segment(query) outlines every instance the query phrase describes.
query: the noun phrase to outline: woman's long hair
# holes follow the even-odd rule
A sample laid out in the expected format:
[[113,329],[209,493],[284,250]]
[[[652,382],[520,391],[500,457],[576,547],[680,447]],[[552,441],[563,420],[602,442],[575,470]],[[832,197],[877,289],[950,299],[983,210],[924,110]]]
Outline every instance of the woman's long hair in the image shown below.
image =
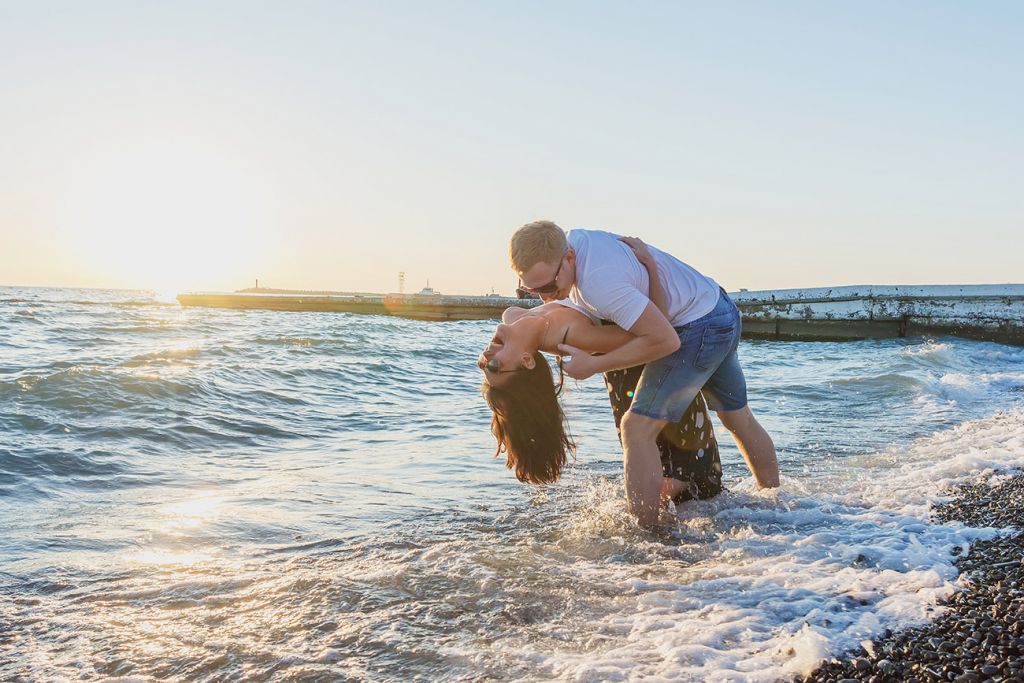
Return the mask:
[[534,353],[534,367],[515,372],[499,387],[484,383],[482,393],[492,411],[492,431],[498,443],[495,458],[505,451],[507,468],[514,469],[518,481],[536,484],[557,482],[570,454],[574,452],[576,446],[566,428],[565,421],[554,384],[550,366],[540,351]]

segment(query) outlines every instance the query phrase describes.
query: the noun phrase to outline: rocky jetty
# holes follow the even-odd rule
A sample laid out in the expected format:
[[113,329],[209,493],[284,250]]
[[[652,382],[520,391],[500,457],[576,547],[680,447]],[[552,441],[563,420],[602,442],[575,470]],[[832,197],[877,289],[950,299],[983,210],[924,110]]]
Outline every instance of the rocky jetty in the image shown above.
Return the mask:
[[958,521],[974,526],[1017,527],[1017,534],[975,543],[956,563],[967,580],[967,587],[952,596],[945,604],[947,609],[935,622],[923,627],[885,634],[867,648],[824,664],[803,680],[818,682],[868,681],[872,683],[953,681],[959,683],[1024,681],[1024,532],[1024,474],[1017,474],[993,486],[982,484],[962,488],[952,501],[936,508],[932,515],[940,522]]

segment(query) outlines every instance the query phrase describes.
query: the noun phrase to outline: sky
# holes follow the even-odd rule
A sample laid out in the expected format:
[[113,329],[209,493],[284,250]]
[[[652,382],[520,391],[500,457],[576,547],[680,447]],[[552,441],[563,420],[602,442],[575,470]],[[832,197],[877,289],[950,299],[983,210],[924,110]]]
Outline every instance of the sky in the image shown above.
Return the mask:
[[507,240],[516,227],[536,219],[639,236],[713,277],[729,290],[860,284],[1024,283],[1024,4],[1017,2],[393,2],[0,2],[0,285],[76,286],[186,291],[267,287],[395,292],[403,270],[408,292],[429,284],[443,293],[511,293],[517,282],[508,266]]

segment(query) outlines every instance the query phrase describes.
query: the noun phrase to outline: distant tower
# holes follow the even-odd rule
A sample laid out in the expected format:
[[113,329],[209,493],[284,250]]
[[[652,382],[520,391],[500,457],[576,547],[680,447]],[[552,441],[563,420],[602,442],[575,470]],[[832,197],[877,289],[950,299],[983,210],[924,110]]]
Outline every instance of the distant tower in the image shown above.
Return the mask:
[[256,282],[256,289],[259,289],[259,281],[257,277]]
[[406,273],[403,271],[398,272],[399,288],[399,293],[404,294],[405,280]]

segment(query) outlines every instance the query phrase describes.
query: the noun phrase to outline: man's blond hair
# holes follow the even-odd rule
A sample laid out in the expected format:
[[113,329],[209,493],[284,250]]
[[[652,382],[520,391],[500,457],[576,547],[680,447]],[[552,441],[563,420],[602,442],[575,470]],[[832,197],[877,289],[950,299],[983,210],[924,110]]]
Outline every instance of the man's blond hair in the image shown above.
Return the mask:
[[553,263],[561,259],[567,248],[567,241],[564,231],[552,221],[540,220],[523,225],[512,235],[509,250],[512,269],[521,275],[540,262]]

